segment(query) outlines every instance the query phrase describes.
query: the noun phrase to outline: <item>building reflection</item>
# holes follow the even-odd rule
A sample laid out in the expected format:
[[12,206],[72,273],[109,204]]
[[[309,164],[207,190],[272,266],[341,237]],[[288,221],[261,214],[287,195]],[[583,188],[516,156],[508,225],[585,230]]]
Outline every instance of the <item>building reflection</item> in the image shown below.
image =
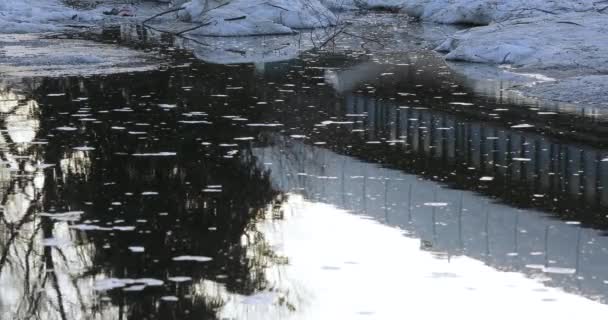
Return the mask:
[[311,201],[330,204],[405,230],[409,236],[420,239],[420,249],[434,252],[438,258],[447,259],[462,255],[482,261],[499,270],[520,272],[532,277],[544,277],[547,284],[606,303],[608,296],[608,291],[603,281],[608,279],[604,266],[608,263],[608,238],[604,237],[602,229],[583,227],[579,222],[558,220],[551,216],[533,209],[517,209],[473,192],[453,189],[442,183],[356,159],[352,157],[338,154],[325,148],[306,144],[300,141],[275,135],[268,138],[272,146],[253,150],[261,166],[270,168],[272,180],[277,189],[303,195]]

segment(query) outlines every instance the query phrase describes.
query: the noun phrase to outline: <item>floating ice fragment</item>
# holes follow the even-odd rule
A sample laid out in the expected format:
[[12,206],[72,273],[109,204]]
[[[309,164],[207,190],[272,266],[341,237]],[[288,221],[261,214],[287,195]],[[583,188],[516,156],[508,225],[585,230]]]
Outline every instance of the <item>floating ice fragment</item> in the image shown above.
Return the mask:
[[127,248],[132,252],[136,253],[140,253],[145,251],[145,248],[140,246],[131,246]]
[[175,302],[179,300],[178,297],[174,296],[162,296],[160,299],[163,301],[171,302]]
[[140,279],[136,279],[132,281],[135,283],[142,283],[148,286],[162,286],[164,283],[164,281],[158,279],[150,278],[142,278]]
[[124,231],[134,231],[136,229],[135,226],[115,226],[111,228],[113,229],[111,230]]
[[74,131],[78,129],[74,127],[62,126],[61,127],[57,127],[56,130],[63,131]]
[[55,97],[64,96],[67,94],[63,93],[50,93],[46,95],[48,96],[46,97]]
[[191,281],[192,279],[191,277],[185,276],[177,276],[175,277],[169,277],[168,280],[174,282],[184,282]]
[[473,103],[461,102],[452,102],[448,104],[453,105],[469,106],[473,106],[474,105]]
[[134,285],[121,289],[124,291],[130,291],[132,292],[137,291],[141,291],[145,289],[146,287],[146,285]]
[[442,202],[428,202],[424,203],[424,206],[439,207],[443,207],[448,205],[448,203]]
[[109,279],[104,279],[96,281],[93,287],[94,290],[99,291],[105,291],[110,290],[116,288],[120,288],[124,287],[128,284],[133,283],[127,279],[107,278]]
[[523,158],[518,157],[511,159],[514,161],[519,161],[524,162],[531,161],[531,159],[529,158]]
[[212,124],[212,122],[201,120],[180,120],[179,123],[190,124]]
[[144,191],[146,192],[142,192],[141,195],[145,196],[150,195],[157,195],[160,193],[153,191]]
[[574,274],[576,271],[577,270],[573,268],[553,267],[545,267],[541,270],[546,273],[561,274]]
[[531,128],[535,126],[528,124],[517,124],[519,125],[514,125],[510,127],[512,128]]
[[175,257],[171,260],[176,261],[187,261],[204,262],[208,262],[214,259],[204,256],[199,256],[183,255],[185,256],[181,256]]
[[164,109],[170,109],[175,108],[178,106],[174,104],[158,104],[158,106]]
[[273,123],[250,123],[246,125],[248,126],[255,127],[274,127],[283,126],[283,124]]
[[484,176],[479,179],[481,181],[492,181],[495,179],[492,177],[488,176]]
[[72,148],[75,150],[82,151],[91,151],[96,149],[94,147],[84,146],[78,146],[80,147],[76,147]]
[[174,156],[178,153],[174,152],[160,152],[156,153],[136,153],[132,154],[133,156],[140,157],[145,157],[164,156]]

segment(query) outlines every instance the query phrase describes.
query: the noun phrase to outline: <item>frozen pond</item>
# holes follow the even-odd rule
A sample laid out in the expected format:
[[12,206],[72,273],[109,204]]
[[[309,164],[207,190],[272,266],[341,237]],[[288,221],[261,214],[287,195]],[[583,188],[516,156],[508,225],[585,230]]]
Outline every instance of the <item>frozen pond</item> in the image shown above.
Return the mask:
[[[506,90],[514,79],[488,80],[478,76],[476,67],[446,64],[438,55],[417,45],[401,52],[364,48],[342,43],[341,50],[303,53],[291,51],[287,38],[250,40],[274,47],[262,54],[236,50],[229,41],[210,48],[180,39],[158,49],[170,62],[148,71],[80,76],[0,78],[0,199],[0,319],[130,319],[137,320],[230,319],[421,319],[444,318],[495,319],[602,319],[608,311],[608,117],[605,110],[561,104],[542,104]],[[142,30],[120,30],[99,37],[146,38]]]

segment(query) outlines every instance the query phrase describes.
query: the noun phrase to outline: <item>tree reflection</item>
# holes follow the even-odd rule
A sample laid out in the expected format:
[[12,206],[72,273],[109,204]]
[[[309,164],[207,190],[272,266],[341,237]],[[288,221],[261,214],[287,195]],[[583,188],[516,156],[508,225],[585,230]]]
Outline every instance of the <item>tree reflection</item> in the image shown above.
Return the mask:
[[[224,302],[218,288],[245,295],[268,288],[264,274],[267,265],[282,262],[264,243],[264,237],[255,230],[255,221],[283,199],[271,186],[267,173],[259,169],[247,144],[239,148],[240,157],[229,159],[222,158],[224,150],[201,148],[199,143],[181,141],[174,123],[156,126],[153,138],[143,143],[135,139],[116,140],[110,126],[78,127],[78,136],[67,130],[55,130],[60,126],[76,126],[60,114],[73,114],[68,104],[40,111],[36,103],[19,95],[15,108],[5,108],[4,126],[9,135],[3,135],[3,200],[0,278],[4,292],[0,295],[2,318],[19,319],[191,319],[212,318]],[[101,281],[108,279],[156,279],[164,282],[161,286],[148,285],[143,291],[131,290],[134,286],[94,291]],[[129,154],[145,148],[171,148],[177,149],[177,156],[164,158],[134,157]],[[178,262],[171,259],[179,255],[208,256],[214,259],[208,263]],[[2,96],[3,107],[15,96],[7,94]],[[94,141],[95,148],[73,148]],[[209,186],[219,185],[221,192],[209,192]],[[190,277],[184,282],[171,281],[172,277]],[[145,252],[129,250],[132,246],[143,247]],[[69,97],[70,83],[62,83]],[[79,95],[90,88],[76,88]],[[41,125],[39,117],[46,119]]]

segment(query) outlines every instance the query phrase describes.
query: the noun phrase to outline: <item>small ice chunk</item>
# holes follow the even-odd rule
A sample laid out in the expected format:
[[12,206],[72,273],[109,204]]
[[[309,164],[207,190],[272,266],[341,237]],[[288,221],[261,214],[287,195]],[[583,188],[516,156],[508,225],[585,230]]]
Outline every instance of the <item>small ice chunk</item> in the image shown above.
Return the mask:
[[172,260],[175,261],[187,261],[204,262],[208,262],[214,259],[204,256],[196,256],[188,255],[184,255],[182,256],[178,256],[173,258]]
[[179,300],[179,298],[175,296],[162,296],[160,299],[163,301],[171,302],[175,302]]
[[191,277],[185,276],[177,276],[175,277],[169,277],[168,280],[174,282],[184,282],[191,281],[192,279]]
[[517,124],[519,125],[514,125],[510,127],[512,128],[530,128],[534,127],[533,125],[529,124]]
[[74,131],[78,129],[74,127],[62,126],[61,127],[57,127],[56,130],[63,131]]
[[424,206],[439,207],[444,207],[448,205],[448,203],[442,202],[428,202],[424,203]]

